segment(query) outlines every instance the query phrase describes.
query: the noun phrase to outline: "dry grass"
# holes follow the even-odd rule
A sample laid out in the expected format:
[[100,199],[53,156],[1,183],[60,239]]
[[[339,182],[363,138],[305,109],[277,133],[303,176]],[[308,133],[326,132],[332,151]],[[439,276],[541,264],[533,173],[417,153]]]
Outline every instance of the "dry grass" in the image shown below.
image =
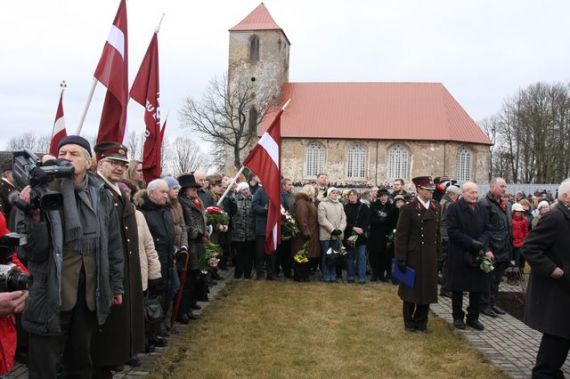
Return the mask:
[[151,374],[153,378],[171,377],[176,378],[461,378],[507,378],[500,369],[488,362],[445,322],[432,316],[429,323],[432,334],[404,333],[401,315],[401,302],[396,293],[396,287],[377,285],[364,286],[339,284],[251,281],[232,282],[205,311],[202,318],[184,333],[178,345],[171,348]]

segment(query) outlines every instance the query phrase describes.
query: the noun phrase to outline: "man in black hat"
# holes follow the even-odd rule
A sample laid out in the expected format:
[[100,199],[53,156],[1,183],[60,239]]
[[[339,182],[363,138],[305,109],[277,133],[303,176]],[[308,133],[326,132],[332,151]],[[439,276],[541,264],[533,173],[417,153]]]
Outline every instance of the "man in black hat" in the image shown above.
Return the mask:
[[430,176],[412,178],[417,190],[417,197],[409,203],[401,207],[395,237],[395,255],[399,270],[405,273],[407,266],[415,270],[415,286],[411,288],[400,282],[398,294],[403,301],[403,316],[406,331],[412,332],[419,331],[427,332],[429,304],[437,302],[437,285],[438,253],[440,242],[440,234],[439,221],[440,205],[431,198],[435,187]]
[[2,163],[2,173],[0,181],[0,211],[4,214],[5,218],[8,222],[8,225],[11,226],[10,219],[10,215],[12,207],[12,203],[10,200],[10,195],[16,190],[14,184],[12,173],[12,163],[11,159]]
[[97,160],[97,174],[103,181],[108,194],[112,199],[119,218],[122,241],[124,264],[124,272],[123,285],[125,293],[124,300],[121,305],[114,307],[105,324],[96,334],[93,342],[92,355],[96,377],[111,377],[111,370],[129,361],[130,365],[137,364],[136,354],[144,350],[144,301],[142,293],[142,285],[137,226],[134,206],[127,195],[122,192],[116,184],[122,179],[128,165],[127,148],[121,144],[113,142],[103,142],[94,147]]
[[[117,215],[112,200],[109,196],[101,179],[87,172],[91,164],[91,151],[89,142],[80,136],[72,135],[62,139],[58,146],[58,158],[68,160],[74,168],[73,177],[55,180],[52,185],[63,194],[63,209],[46,211],[35,209],[17,212],[17,231],[24,236],[25,243],[18,250],[28,261],[28,267],[35,280],[29,290],[30,295],[22,317],[23,328],[29,333],[29,351],[28,372],[30,378],[55,378],[62,366],[64,377],[92,377],[91,344],[98,327],[104,324],[111,311],[111,305],[121,305],[123,298],[123,255]],[[30,204],[31,187],[27,186],[20,192],[20,200]]]

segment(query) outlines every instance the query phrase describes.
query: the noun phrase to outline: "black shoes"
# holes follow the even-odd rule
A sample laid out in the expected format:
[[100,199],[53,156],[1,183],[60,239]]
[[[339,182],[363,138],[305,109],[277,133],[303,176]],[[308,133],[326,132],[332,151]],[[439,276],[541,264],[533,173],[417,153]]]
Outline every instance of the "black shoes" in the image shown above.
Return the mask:
[[405,329],[406,332],[415,333],[417,330],[415,326],[406,326]]
[[483,331],[485,328],[483,324],[477,319],[473,318],[467,318],[467,320],[466,325],[474,329],[479,331]]
[[493,307],[492,305],[492,310],[498,315],[503,315],[507,313],[501,308],[495,305]]
[[481,310],[481,313],[485,315],[493,318],[497,318],[498,316],[498,314],[490,307],[486,307]]
[[203,308],[201,306],[196,304],[192,304],[191,307],[192,310],[199,310]]
[[452,293],[451,291],[443,290],[444,289],[440,290],[439,295],[442,297],[452,298]]
[[466,329],[466,325],[464,321],[463,317],[461,318],[455,318],[453,322],[453,325],[455,328],[463,330]]

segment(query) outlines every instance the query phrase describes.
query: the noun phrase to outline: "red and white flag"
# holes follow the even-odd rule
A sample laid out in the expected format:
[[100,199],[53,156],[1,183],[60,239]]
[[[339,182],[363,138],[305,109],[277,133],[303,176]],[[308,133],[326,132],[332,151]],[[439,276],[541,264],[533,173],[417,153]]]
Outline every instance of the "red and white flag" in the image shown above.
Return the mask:
[[53,129],[49,151],[49,154],[53,155],[57,157],[58,155],[58,145],[61,139],[67,136],[65,124],[64,119],[64,113],[62,99],[63,101],[63,94],[64,90],[62,89],[56,114]]
[[161,176],[161,153],[162,135],[160,125],[159,81],[159,71],[158,44],[157,33],[155,32],[152,38],[130,92],[130,97],[145,108],[144,120],[146,127],[144,147],[143,152],[143,174],[147,183]]
[[112,141],[122,143],[125,135],[128,97],[128,49],[127,26],[127,17],[126,0],[121,0],[119,7],[94,75],[97,80],[107,87],[107,91],[101,117],[99,130],[97,138],[97,143],[105,141]]
[[265,250],[266,254],[275,251],[280,240],[281,197],[280,172],[281,142],[280,125],[280,119],[284,109],[281,109],[270,126],[262,136],[256,145],[242,164],[247,167],[258,176],[269,199],[269,203],[266,227]]

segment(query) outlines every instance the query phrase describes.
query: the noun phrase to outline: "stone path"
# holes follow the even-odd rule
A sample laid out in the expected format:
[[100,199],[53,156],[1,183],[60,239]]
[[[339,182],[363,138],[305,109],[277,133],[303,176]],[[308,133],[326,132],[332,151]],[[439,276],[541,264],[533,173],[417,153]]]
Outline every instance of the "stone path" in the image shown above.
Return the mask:
[[[505,373],[516,379],[523,378],[530,378],[531,373],[542,334],[528,327],[516,318],[507,314],[496,318],[492,318],[482,315],[480,320],[485,326],[484,332],[478,332],[470,328],[456,331],[461,334],[476,348],[484,354],[486,358],[503,369]],[[141,363],[138,367],[125,366],[124,370],[115,374],[113,378],[141,378],[150,372],[162,354],[168,347],[156,349],[153,353],[139,355]],[[431,306],[431,310],[438,316],[448,322],[452,323],[451,306],[451,299],[444,297],[439,297],[439,303]],[[210,289],[209,299],[214,299],[220,290],[224,288],[229,280],[232,280],[233,270],[229,270],[222,274],[225,279]],[[13,371],[5,378],[27,378],[27,371],[25,366],[21,364],[16,364]],[[507,292],[521,292],[521,287],[502,283],[499,290]],[[570,357],[563,367],[564,374],[570,377]],[[169,338],[169,345],[175,344],[179,334],[172,334]],[[178,333],[182,333],[189,325],[176,324]],[[199,302],[204,310],[209,303]],[[464,306],[469,303],[466,295]]]
[[[460,333],[476,348],[484,354],[486,358],[503,369],[505,373],[516,379],[531,377],[531,371],[534,366],[537,352],[542,336],[540,332],[530,328],[516,318],[507,314],[494,319],[481,314],[480,321],[486,326],[484,331],[478,332],[471,328],[456,331]],[[441,318],[451,323],[453,319],[451,313],[451,298],[439,297],[439,302],[429,308]],[[509,292],[521,292],[521,287],[509,285],[503,282],[500,287],[500,291]],[[570,357],[563,367],[564,374],[570,378]],[[468,304],[467,294],[464,298],[464,309]]]

